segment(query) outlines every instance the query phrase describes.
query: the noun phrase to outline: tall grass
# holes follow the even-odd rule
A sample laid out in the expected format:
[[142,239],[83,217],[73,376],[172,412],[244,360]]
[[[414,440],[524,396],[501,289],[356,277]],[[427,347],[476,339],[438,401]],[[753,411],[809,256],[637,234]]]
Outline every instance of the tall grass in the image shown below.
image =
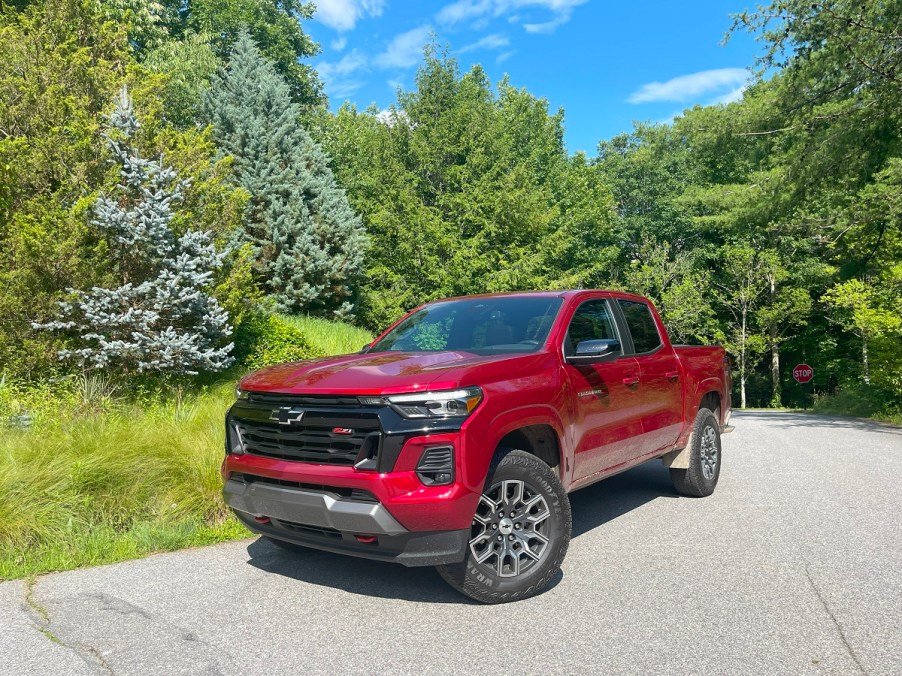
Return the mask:
[[370,332],[352,325],[340,322],[334,322],[316,317],[280,315],[281,319],[304,333],[309,342],[325,354],[330,355],[348,354],[357,352],[365,345],[371,342],[374,337]]
[[154,551],[219,540],[247,533],[229,517],[220,495],[221,481],[218,471],[223,455],[223,413],[233,397],[234,386],[227,382],[204,394],[192,395],[147,409],[127,404],[109,412],[79,418],[64,426],[4,431],[0,436],[0,579],[129,558]]
[[[224,443],[223,417],[234,396],[234,372],[215,385],[143,397],[140,404],[103,379],[67,381],[59,396],[57,416],[36,415],[33,429],[0,428],[0,580],[132,558],[150,553],[245,536],[249,533],[230,515],[221,498],[222,481],[219,473]],[[372,339],[368,333],[343,324],[308,318],[287,318],[328,354],[354,352]],[[7,390],[8,401],[15,393],[17,410],[35,410],[27,404],[39,402],[42,410],[52,410],[54,388],[41,385],[33,392]]]

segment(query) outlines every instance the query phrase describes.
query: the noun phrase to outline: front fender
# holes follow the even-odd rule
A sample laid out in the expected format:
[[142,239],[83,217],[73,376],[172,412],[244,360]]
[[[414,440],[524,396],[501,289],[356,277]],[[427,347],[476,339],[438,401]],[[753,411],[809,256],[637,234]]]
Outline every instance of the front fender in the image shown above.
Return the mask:
[[[561,415],[555,407],[545,404],[533,404],[507,410],[495,416],[484,425],[468,427],[468,453],[466,458],[467,470],[465,474],[474,484],[477,477],[481,477],[482,484],[467,486],[481,493],[494,454],[502,439],[511,432],[532,425],[546,425],[552,428],[557,439],[562,470],[566,465],[564,435],[565,428]],[[478,446],[479,452],[472,452],[474,446]]]

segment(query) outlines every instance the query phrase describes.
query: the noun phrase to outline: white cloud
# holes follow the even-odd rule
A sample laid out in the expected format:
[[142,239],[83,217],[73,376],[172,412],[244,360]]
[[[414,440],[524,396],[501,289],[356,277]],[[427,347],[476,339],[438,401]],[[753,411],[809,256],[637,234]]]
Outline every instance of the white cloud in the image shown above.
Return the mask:
[[357,79],[336,79],[331,82],[326,84],[325,88],[326,92],[330,99],[343,101],[349,98],[365,84],[365,82]]
[[346,37],[342,36],[342,37],[335,39],[330,42],[330,47],[335,51],[339,51],[343,50],[347,43]]
[[560,14],[550,21],[539,23],[524,23],[523,27],[528,33],[549,34],[553,32],[558,27],[568,22],[571,17],[570,12],[566,12]]
[[365,16],[381,16],[386,0],[315,0],[316,9],[314,18],[325,25],[338,31],[347,31],[353,29],[357,21]]
[[631,103],[640,103],[658,101],[687,101],[699,95],[717,91],[727,87],[733,88],[732,94],[738,85],[743,85],[750,77],[749,71],[741,68],[724,68],[703,71],[674,78],[665,82],[653,82],[643,85],[626,99]]
[[408,115],[405,111],[392,108],[379,110],[380,111],[374,115],[376,120],[390,127],[393,127],[400,124],[413,128],[415,125],[411,123],[411,121]]
[[375,57],[374,63],[381,68],[407,68],[417,63],[421,59],[423,46],[428,42],[432,27],[425,25],[411,30],[396,36],[388,45],[384,51]]
[[494,3],[492,0],[459,0],[443,7],[436,16],[437,21],[444,24],[454,24],[468,19],[480,17],[492,11]]
[[429,38],[431,30],[429,26],[424,26],[396,36],[387,46],[385,50],[374,58],[355,48],[343,56],[340,60],[333,62],[324,61],[317,64],[316,68],[324,83],[326,92],[331,99],[343,99],[351,95],[365,84],[365,77],[361,77],[361,73],[367,73],[375,69],[389,69],[404,68],[414,65],[420,60],[423,46]]
[[342,59],[337,62],[320,62],[316,67],[321,77],[328,82],[337,76],[346,76],[367,66],[367,59],[365,55],[355,48],[345,55]]
[[524,30],[531,33],[549,33],[570,20],[574,9],[589,0],[458,0],[441,8],[436,16],[436,20],[443,25],[453,25],[469,20],[475,20],[479,23],[484,23],[487,17],[499,17],[515,13],[507,19],[516,23],[521,20],[520,11],[534,10],[540,12],[551,12],[551,17],[541,21],[523,23]]
[[510,45],[510,40],[505,35],[496,33],[485,36],[476,42],[467,45],[459,49],[458,53],[465,53],[471,51],[483,49],[493,50],[502,48]]
[[747,87],[746,85],[742,85],[714,99],[709,105],[728,104],[741,100]]
[[339,99],[345,99],[363,86],[364,82],[357,77],[353,77],[353,74],[359,71],[368,69],[368,61],[366,56],[357,49],[353,49],[337,62],[322,62],[317,64],[316,68],[324,83],[326,91],[330,98]]
[[496,61],[495,59],[496,64],[501,64],[507,60],[515,54],[515,50],[511,50],[502,53],[497,56]]

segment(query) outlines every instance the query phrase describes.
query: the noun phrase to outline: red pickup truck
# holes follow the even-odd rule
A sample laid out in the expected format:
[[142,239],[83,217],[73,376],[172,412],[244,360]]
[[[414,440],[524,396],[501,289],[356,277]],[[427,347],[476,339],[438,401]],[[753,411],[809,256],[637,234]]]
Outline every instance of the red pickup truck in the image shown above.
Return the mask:
[[222,468],[225,501],[248,528],[285,547],[302,546],[415,566],[435,565],[444,579],[470,597],[487,604],[522,599],[540,592],[560,568],[570,540],[571,516],[568,493],[651,459],[662,458],[679,494],[709,496],[717,484],[721,461],[720,437],[731,412],[729,364],[722,347],[673,347],[653,305],[643,297],[612,291],[575,290],[470,296],[431,302],[412,311],[357,354],[272,366],[248,375],[239,384],[237,400],[226,415],[226,455]]

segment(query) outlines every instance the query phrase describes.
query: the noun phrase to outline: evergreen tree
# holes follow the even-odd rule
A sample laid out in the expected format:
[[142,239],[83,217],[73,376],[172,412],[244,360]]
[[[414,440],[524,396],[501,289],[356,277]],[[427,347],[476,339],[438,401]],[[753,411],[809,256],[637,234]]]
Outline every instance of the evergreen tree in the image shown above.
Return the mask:
[[255,247],[256,275],[282,312],[347,315],[353,310],[354,286],[359,275],[365,241],[361,220],[350,207],[345,192],[336,183],[326,154],[299,123],[300,109],[291,100],[289,87],[260,52],[246,30],[240,33],[234,47],[228,68],[216,77],[206,103],[220,149],[234,158],[236,181],[250,193],[245,234]]
[[186,183],[178,180],[174,171],[160,160],[142,158],[133,142],[139,127],[127,89],[123,86],[111,118],[107,143],[120,167],[121,180],[115,195],[98,198],[91,223],[105,235],[121,285],[112,289],[95,287],[88,291],[69,290],[74,298],[59,303],[61,319],[44,324],[35,324],[35,328],[62,331],[72,338],[73,348],[59,351],[60,359],[73,358],[88,367],[144,372],[151,371],[194,375],[199,369],[217,371],[230,365],[232,344],[222,344],[231,333],[227,314],[209,294],[213,272],[222,262],[223,254],[217,252],[208,233],[189,230],[177,239],[170,226],[173,216],[173,205],[181,199]]

